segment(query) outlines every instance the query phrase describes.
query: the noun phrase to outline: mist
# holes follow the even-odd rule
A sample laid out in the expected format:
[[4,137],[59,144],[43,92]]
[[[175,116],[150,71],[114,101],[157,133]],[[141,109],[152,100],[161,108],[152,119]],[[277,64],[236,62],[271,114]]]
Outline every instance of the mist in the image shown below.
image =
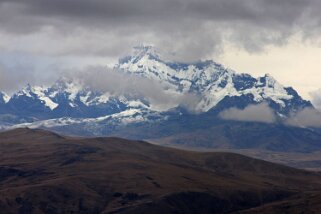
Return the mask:
[[229,120],[241,121],[252,122],[273,123],[277,120],[273,111],[268,105],[267,103],[260,103],[262,104],[253,105],[249,105],[243,109],[233,108],[235,107],[226,110],[220,113],[219,115],[222,119]]
[[151,105],[152,109],[159,110],[167,110],[174,107],[181,106],[192,112],[195,112],[196,106],[200,98],[196,95],[191,93],[178,93],[173,90],[168,89],[169,87],[164,83],[126,72],[102,66],[91,66],[79,71],[70,73],[66,76],[75,80],[82,84],[83,86],[88,87],[101,92],[107,92],[114,96],[121,96],[123,95],[131,98],[145,100]]
[[313,108],[306,108],[296,113],[291,115],[290,118],[285,121],[286,124],[291,126],[302,127],[311,127],[320,128],[321,126],[321,112]]

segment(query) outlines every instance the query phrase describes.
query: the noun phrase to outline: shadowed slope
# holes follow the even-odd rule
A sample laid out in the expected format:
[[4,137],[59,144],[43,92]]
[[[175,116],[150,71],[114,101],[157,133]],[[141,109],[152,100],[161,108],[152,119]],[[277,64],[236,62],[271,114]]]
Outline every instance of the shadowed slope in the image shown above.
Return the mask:
[[295,169],[231,153],[205,153],[191,152],[156,146],[142,141],[131,141],[118,138],[74,138],[62,136],[43,130],[18,129],[0,133],[0,209],[8,213],[59,213],[63,212],[90,213],[155,213],[159,212],[178,213],[222,213],[248,209],[279,200],[292,200],[291,197],[302,196],[307,192],[321,192],[321,178],[320,174]]

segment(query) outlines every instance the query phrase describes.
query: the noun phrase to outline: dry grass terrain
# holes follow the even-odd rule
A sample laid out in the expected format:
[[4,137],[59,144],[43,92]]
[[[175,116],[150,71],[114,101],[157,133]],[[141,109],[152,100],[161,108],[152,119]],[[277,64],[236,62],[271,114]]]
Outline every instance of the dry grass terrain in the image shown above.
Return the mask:
[[316,213],[320,210],[321,198],[321,174],[316,172],[309,172],[271,163],[237,154],[222,152],[195,152],[163,147],[140,141],[131,141],[118,138],[76,138],[61,136],[44,130],[17,129],[0,134],[0,209],[2,213],[144,213],[274,213],[286,211],[301,210],[307,213]]
[[222,149],[204,148],[189,146],[172,144],[165,141],[159,140],[146,140],[149,142],[156,145],[169,147],[188,151],[209,152],[209,151],[214,152],[224,152],[235,153],[240,154],[259,159],[265,160],[271,162],[289,166],[292,167],[303,169],[311,171],[317,171],[321,172],[321,152],[317,150],[313,152],[284,152],[272,151],[264,149],[238,149],[228,148]]

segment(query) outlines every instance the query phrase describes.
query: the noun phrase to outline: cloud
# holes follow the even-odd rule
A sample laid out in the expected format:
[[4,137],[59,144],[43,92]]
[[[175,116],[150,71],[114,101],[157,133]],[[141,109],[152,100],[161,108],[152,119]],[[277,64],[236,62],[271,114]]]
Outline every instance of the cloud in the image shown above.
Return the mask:
[[10,94],[19,90],[23,87],[25,87],[28,83],[34,85],[47,85],[53,83],[62,73],[63,65],[48,59],[45,57],[41,57],[34,59],[33,56],[27,56],[19,54],[7,54],[0,53],[0,90]]
[[229,120],[244,121],[253,122],[272,123],[276,121],[276,118],[274,113],[272,109],[266,103],[262,103],[260,104],[247,106],[245,109],[231,108],[224,111],[219,114],[219,115],[222,119]]
[[319,90],[311,92],[310,95],[312,99],[311,101],[316,108],[321,109],[321,89],[319,89]]
[[[272,46],[284,46],[293,35],[301,34],[302,41],[311,41],[316,44],[320,41],[321,17],[319,10],[321,6],[321,1],[317,0],[179,0],[57,0],[50,1],[38,0],[0,0],[0,53],[8,55],[16,52],[26,56],[34,56],[34,65],[42,64],[42,57],[55,58],[77,58],[80,63],[88,58],[104,58],[107,63],[129,53],[134,46],[141,43],[153,44],[175,60],[182,61],[192,61],[222,56],[226,49],[226,45],[252,53],[262,52]],[[55,72],[52,68],[41,72],[35,70],[35,78],[46,79]],[[15,64],[15,59],[8,59],[7,63]],[[22,73],[11,68],[11,72]]]
[[33,74],[32,69],[30,66],[26,65],[20,65],[18,64],[13,67],[8,67],[0,62],[0,90],[8,92],[14,91],[17,88],[21,87],[29,82],[29,83],[33,83],[34,78]]
[[285,121],[286,124],[291,126],[304,127],[315,127],[320,128],[321,126],[321,112],[318,111],[318,110],[311,108],[306,108],[302,110],[292,115],[291,115],[289,119]]
[[171,108],[176,107],[179,105],[186,108],[192,112],[195,112],[196,106],[199,100],[199,99],[196,95],[189,93],[182,94],[165,88],[169,87],[160,82],[156,81],[140,76],[129,73],[121,72],[117,70],[106,67],[98,66],[85,68],[80,72],[70,72],[68,78],[72,78],[85,86],[92,88],[101,92],[107,92],[116,96],[125,96],[148,101],[153,109],[162,110],[167,110]]
[[[33,0],[1,0],[0,5],[0,14],[1,34],[6,37],[0,45],[5,49],[16,49],[34,52],[41,52],[53,54],[93,54],[109,56],[128,51],[132,47],[140,42],[147,42],[171,52],[178,52],[182,60],[193,60],[207,57],[215,53],[220,53],[224,42],[232,43],[251,52],[263,50],[267,45],[283,45],[290,36],[298,32],[302,32],[305,38],[319,35],[320,30],[321,16],[318,10],[321,5],[319,0],[285,0],[281,1],[273,0],[213,0],[110,0],[106,1],[100,0],[57,0],[53,1]],[[24,41],[37,42],[25,44],[14,42],[18,39]]]

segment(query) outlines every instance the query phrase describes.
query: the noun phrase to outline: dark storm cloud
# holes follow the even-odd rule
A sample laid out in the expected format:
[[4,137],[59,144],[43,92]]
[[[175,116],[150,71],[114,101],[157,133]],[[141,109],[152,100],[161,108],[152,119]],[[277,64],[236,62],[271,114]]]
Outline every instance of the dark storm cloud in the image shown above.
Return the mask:
[[[222,44],[225,40],[249,51],[262,51],[266,45],[283,45],[289,37],[300,30],[308,40],[310,36],[317,36],[320,30],[321,20],[318,10],[321,6],[321,2],[316,0],[183,0],[65,0],[56,0],[52,1],[38,0],[5,0],[0,2],[0,23],[2,32],[15,36],[40,32],[52,35],[61,42],[62,48],[55,54],[92,54],[109,56],[127,52],[131,47],[140,42],[151,43],[166,50],[180,53],[182,59],[190,60],[204,58],[214,53],[219,54],[222,50]],[[75,37],[78,43],[70,42],[64,38]],[[97,43],[87,43],[88,37]]]
[[245,0],[241,1],[237,0],[196,0],[118,0],[57,0],[53,1],[35,0],[8,0],[6,1],[0,1],[4,9],[11,9],[20,12],[24,15],[41,16],[45,18],[52,17],[65,17],[69,18],[76,17],[84,19],[96,19],[124,19],[136,17],[140,17],[146,20],[150,20],[154,21],[158,18],[172,17],[181,18],[191,17],[196,18],[202,18],[212,20],[248,20],[256,22],[276,20],[280,23],[292,22],[294,20],[317,1],[295,0]]

